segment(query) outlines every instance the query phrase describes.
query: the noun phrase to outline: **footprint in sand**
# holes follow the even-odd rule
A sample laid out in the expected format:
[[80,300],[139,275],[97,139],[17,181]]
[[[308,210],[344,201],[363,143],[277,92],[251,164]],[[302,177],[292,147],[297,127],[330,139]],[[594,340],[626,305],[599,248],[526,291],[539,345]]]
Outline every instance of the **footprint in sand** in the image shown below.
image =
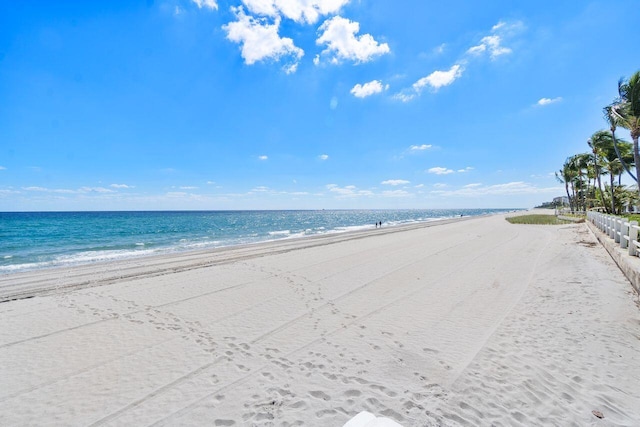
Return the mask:
[[325,393],[321,391],[312,391],[308,393],[314,398],[321,399],[327,401],[331,399],[330,396]]

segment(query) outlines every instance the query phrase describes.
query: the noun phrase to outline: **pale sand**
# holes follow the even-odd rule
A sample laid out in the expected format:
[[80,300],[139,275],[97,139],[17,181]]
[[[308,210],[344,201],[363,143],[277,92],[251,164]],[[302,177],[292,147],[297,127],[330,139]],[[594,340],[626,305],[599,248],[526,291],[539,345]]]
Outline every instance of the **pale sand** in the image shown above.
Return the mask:
[[[0,425],[207,425],[340,426],[363,409],[406,426],[445,425],[543,426],[640,425],[640,311],[630,285],[583,224],[554,227],[511,225],[500,215],[426,227],[409,227],[402,232],[384,229],[348,235],[276,243],[236,249],[30,273],[0,278],[0,299],[46,291],[48,295],[0,303]],[[593,410],[601,411],[605,419],[595,418]]]

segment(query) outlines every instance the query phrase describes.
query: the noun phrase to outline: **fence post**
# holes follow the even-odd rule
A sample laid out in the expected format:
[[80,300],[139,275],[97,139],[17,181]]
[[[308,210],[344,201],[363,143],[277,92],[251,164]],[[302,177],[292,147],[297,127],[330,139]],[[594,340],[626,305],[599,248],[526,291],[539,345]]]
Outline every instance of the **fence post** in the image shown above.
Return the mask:
[[625,217],[622,221],[620,235],[620,247],[623,249],[627,248],[628,244],[629,228],[629,219]]
[[614,221],[615,226],[614,227],[614,242],[616,243],[620,243],[621,237],[621,227],[622,219],[618,218],[615,218]]
[[610,238],[615,239],[615,218],[612,216],[610,216],[610,227],[609,234]]
[[636,247],[635,241],[636,243],[638,236],[638,228],[637,230],[638,222],[636,221],[631,221],[630,224],[629,235],[629,239],[628,254],[634,256],[637,254]]

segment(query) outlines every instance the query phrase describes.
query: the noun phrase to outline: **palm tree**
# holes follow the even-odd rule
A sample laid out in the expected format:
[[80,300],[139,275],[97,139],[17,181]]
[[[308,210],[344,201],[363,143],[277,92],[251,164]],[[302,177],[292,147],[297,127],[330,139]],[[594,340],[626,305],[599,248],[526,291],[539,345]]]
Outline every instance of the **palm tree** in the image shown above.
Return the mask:
[[633,143],[633,150],[636,173],[636,177],[640,177],[640,153],[638,144],[638,140],[640,136],[640,71],[636,71],[626,82],[622,78],[618,84],[619,99],[611,105],[611,113],[615,120],[617,125],[629,130]]
[[[609,173],[610,177],[611,207],[611,213],[615,213],[616,199],[614,191],[614,180],[616,176],[619,178],[624,170],[622,165],[632,163],[631,155],[632,151],[632,145],[624,140],[620,140],[615,143],[613,135],[606,131],[601,130],[594,133],[588,143],[592,150],[596,159],[596,167]],[[606,206],[600,180],[600,174],[597,174],[598,182],[603,206]]]
[[[617,128],[618,119],[614,113],[614,109],[615,101],[614,104],[604,107],[604,117],[607,122],[610,126],[612,141],[614,149],[617,155],[621,160],[622,166],[627,173],[633,180],[637,182],[637,178],[630,170],[626,162],[623,158],[621,154],[617,143],[617,139],[615,135]],[[633,162],[633,156],[632,159]]]
[[[581,153],[575,155],[570,158],[570,162],[572,167],[576,173],[574,188],[577,188],[578,192],[576,199],[576,210],[579,210],[579,202],[583,210],[586,210],[586,196],[588,192],[588,171],[591,158],[591,154],[587,153]],[[587,177],[586,186],[585,183],[585,177]]]
[[565,189],[571,210],[574,210],[573,203],[574,205],[574,199],[570,193],[569,189],[569,185],[573,183],[573,180],[576,175],[570,160],[572,158],[568,158],[563,165],[562,169],[555,173],[556,179],[561,183],[565,184]]
[[593,134],[591,138],[587,141],[588,145],[592,148],[593,158],[593,163],[595,171],[595,178],[596,178],[600,196],[601,206],[605,206],[604,199],[602,195],[602,186],[601,182],[602,168],[602,160],[605,156],[604,142],[604,138],[600,131]]

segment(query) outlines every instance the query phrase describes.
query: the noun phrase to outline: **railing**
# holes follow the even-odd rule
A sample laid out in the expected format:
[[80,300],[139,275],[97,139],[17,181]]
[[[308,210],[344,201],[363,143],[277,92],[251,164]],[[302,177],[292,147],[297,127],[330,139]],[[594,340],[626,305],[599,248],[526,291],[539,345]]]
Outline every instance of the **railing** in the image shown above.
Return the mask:
[[622,249],[627,249],[630,256],[639,256],[640,252],[640,243],[638,239],[640,228],[637,221],[630,221],[626,218],[623,218],[591,211],[587,212],[587,219],[592,222],[595,226],[612,239],[619,244]]

